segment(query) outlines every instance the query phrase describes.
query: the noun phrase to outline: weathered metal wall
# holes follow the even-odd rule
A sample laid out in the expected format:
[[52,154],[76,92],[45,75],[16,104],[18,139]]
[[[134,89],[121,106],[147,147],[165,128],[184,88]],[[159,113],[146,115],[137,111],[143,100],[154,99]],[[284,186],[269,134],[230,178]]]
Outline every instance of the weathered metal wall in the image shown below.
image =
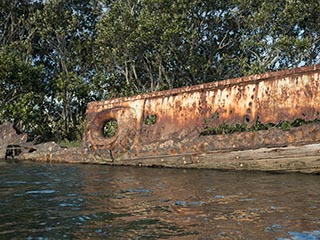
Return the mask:
[[[237,123],[243,123],[250,127],[258,121],[262,123],[278,123],[285,120],[290,121],[297,119],[311,120],[320,119],[320,65],[275,72],[193,86],[124,98],[89,103],[87,110],[87,117],[83,141],[85,146],[91,149],[108,149],[115,157],[130,158],[137,156],[143,152],[147,155],[186,153],[196,151],[191,148],[192,141],[201,142],[200,132],[204,130],[205,122],[210,121],[210,127],[218,126],[223,123],[233,125]],[[112,138],[106,138],[103,134],[104,123],[114,118],[118,124],[118,131]],[[147,123],[146,119],[157,116],[155,123]]]

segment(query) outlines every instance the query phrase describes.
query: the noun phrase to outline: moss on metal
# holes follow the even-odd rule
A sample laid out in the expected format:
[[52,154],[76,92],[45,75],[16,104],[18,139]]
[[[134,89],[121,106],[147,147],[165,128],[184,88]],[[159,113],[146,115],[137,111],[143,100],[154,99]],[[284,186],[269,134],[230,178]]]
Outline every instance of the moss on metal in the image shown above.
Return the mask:
[[216,127],[212,127],[208,126],[208,121],[204,120],[204,129],[200,134],[200,136],[215,135],[226,134],[230,134],[238,132],[250,132],[254,131],[267,130],[277,128],[284,131],[288,131],[292,128],[298,127],[307,124],[313,123],[320,122],[320,120],[316,119],[312,121],[306,121],[303,119],[296,119],[292,122],[288,121],[282,121],[276,124],[272,123],[270,123],[264,124],[259,121],[255,121],[257,122],[253,125],[254,126],[248,127],[246,123],[237,124],[233,125],[231,124],[227,124],[225,120],[223,123]]

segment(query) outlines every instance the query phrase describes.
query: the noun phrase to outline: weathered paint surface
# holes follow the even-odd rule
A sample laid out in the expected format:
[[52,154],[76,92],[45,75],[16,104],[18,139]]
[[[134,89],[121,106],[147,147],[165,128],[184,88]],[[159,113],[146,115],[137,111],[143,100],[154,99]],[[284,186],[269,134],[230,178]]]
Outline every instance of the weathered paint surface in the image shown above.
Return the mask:
[[[87,110],[87,118],[83,141],[85,146],[94,150],[108,149],[115,161],[144,156],[152,156],[196,153],[210,151],[217,149],[229,149],[233,147],[246,149],[267,146],[308,143],[320,141],[320,134],[318,125],[306,134],[306,129],[297,130],[293,132],[273,131],[272,138],[267,137],[271,135],[262,131],[255,133],[248,132],[227,135],[207,136],[199,136],[204,129],[205,122],[210,122],[210,127],[216,127],[224,123],[232,125],[239,124],[244,124],[250,127],[258,121],[263,124],[272,123],[276,124],[282,121],[292,121],[299,118],[308,121],[320,119],[320,65],[275,72],[187,87],[131,97],[89,103]],[[111,138],[104,137],[103,130],[105,122],[114,119],[118,124],[118,132]],[[156,116],[156,122],[152,124],[146,124],[146,119],[151,116]]]
[[[109,101],[93,102],[88,105],[86,123],[83,139],[84,148],[63,148],[53,142],[38,144],[26,142],[27,136],[23,134],[17,134],[11,124],[0,125],[0,158],[19,160],[30,160],[47,162],[90,163],[118,165],[152,166],[245,170],[282,171],[290,172],[295,171],[310,173],[320,173],[320,78],[320,65],[264,74],[160,92],[125,98],[114,99]],[[284,131],[278,128],[270,128],[266,130],[237,132],[231,134],[205,135],[199,134],[204,131],[206,126],[218,127],[222,124],[231,126],[237,124],[247,125],[247,127],[270,123],[278,124],[284,121],[292,122],[296,119],[310,121],[300,126],[293,127]],[[106,137],[103,133],[104,124],[110,120],[116,120],[119,129],[113,137]]]

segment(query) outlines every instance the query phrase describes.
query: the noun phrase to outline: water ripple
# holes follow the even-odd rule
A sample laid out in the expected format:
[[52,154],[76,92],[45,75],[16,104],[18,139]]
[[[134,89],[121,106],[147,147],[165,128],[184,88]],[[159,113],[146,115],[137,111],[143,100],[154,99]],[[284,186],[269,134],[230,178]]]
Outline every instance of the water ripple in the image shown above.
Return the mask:
[[25,194],[51,194],[56,192],[55,190],[49,189],[48,190],[46,189],[44,190],[34,190],[25,192]]

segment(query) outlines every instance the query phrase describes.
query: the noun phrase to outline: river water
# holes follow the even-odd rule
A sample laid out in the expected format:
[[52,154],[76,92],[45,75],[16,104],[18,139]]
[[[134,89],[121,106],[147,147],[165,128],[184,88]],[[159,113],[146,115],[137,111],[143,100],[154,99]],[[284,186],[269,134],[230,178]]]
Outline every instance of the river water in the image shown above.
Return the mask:
[[320,238],[320,176],[297,174],[276,174],[252,172],[231,172],[207,170],[191,170],[158,168],[116,167],[100,165],[82,165],[26,163],[6,163],[2,161],[0,165],[0,239],[170,239],[275,239],[279,240],[296,239],[312,240]]

